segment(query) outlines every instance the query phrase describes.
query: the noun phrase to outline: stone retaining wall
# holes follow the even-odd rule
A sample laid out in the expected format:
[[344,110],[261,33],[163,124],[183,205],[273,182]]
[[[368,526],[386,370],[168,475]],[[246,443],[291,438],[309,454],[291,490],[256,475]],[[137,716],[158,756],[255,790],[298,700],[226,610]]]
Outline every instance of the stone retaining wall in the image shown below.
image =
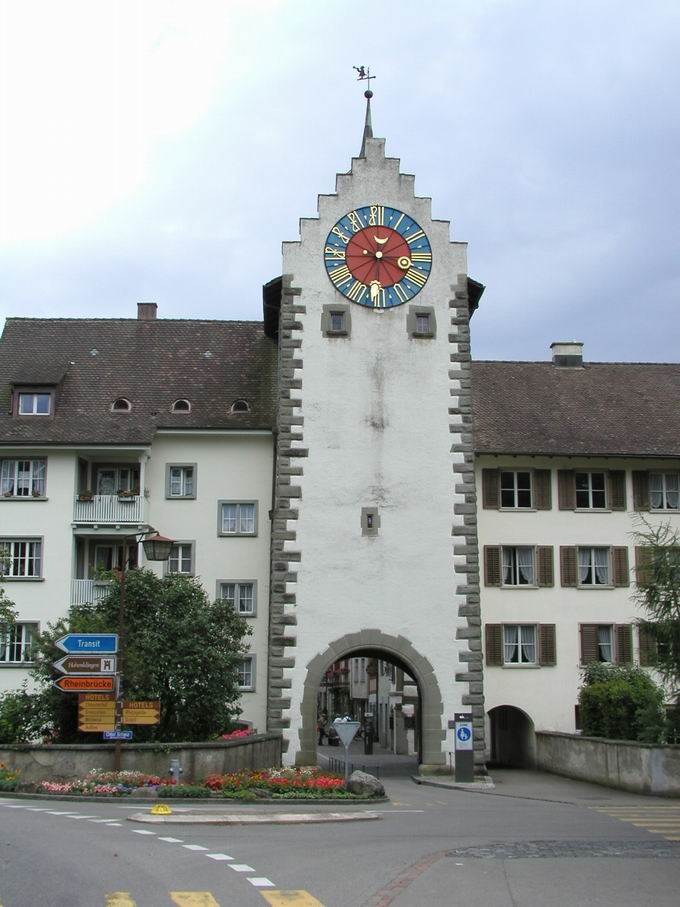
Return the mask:
[[[234,740],[199,743],[156,743],[122,744],[122,770],[136,770],[169,778],[170,761],[178,759],[183,770],[181,778],[185,783],[200,779],[211,773],[222,773],[247,769],[263,769],[281,765],[282,739],[280,734],[268,733]],[[25,744],[0,747],[0,763],[21,771],[21,783],[36,783],[42,780],[66,779],[86,776],[91,769],[113,770],[115,745],[111,743],[86,745],[37,745]]]
[[626,741],[617,741],[559,733],[536,732],[536,767],[540,770],[638,793],[680,797],[680,745],[659,746]]

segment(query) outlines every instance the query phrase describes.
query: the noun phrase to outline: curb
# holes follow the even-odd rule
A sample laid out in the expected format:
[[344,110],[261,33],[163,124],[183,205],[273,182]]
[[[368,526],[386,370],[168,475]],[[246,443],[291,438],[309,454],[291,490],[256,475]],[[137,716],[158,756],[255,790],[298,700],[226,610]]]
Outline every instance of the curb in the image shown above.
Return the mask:
[[489,792],[495,790],[495,785],[493,781],[489,776],[474,782],[449,782],[436,780],[432,779],[428,776],[416,775],[411,778],[416,784],[447,789],[452,789],[476,792]]
[[108,803],[131,803],[152,806],[157,803],[163,803],[178,808],[184,805],[202,805],[213,804],[220,805],[235,804],[244,809],[285,805],[304,805],[308,808],[314,806],[360,805],[390,802],[389,797],[363,798],[354,800],[345,798],[327,798],[315,800],[306,798],[272,799],[265,798],[252,801],[245,801],[234,798],[152,798],[148,797],[87,795],[36,793],[2,791],[0,795],[0,799],[14,799],[43,800],[51,802],[68,802],[91,803],[95,802]]
[[143,824],[158,825],[186,825],[190,824],[211,825],[253,825],[260,824],[283,825],[295,824],[368,821],[381,819],[380,814],[365,811],[350,813],[284,813],[264,815],[246,814],[195,815],[180,814],[169,816],[157,816],[141,813],[134,814],[127,817],[127,821]]

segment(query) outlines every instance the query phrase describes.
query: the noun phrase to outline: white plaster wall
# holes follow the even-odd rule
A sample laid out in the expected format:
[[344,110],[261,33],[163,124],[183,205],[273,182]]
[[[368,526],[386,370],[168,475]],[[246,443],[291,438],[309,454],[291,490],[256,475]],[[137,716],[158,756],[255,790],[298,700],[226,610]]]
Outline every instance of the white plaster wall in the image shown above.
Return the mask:
[[[403,635],[433,665],[444,701],[443,725],[461,706],[462,685],[454,683],[459,649],[468,645],[455,639],[459,623],[451,535],[455,497],[451,447],[457,437],[449,430],[450,353],[457,350],[449,341],[449,302],[457,275],[466,272],[466,246],[449,241],[449,222],[431,220],[431,200],[414,197],[414,179],[398,172],[398,160],[383,158],[383,140],[370,140],[366,159],[354,160],[352,174],[337,177],[338,195],[319,197],[319,219],[301,221],[301,243],[284,243],[284,274],[292,274],[292,286],[302,288],[299,304],[306,306],[301,333],[303,366],[301,395],[305,446],[310,454],[304,461],[296,540],[286,546],[302,553],[296,587],[297,640],[295,668],[285,670],[291,681],[290,748],[286,757],[292,761],[298,748],[299,709],[308,661],[338,638],[366,627],[396,636]],[[434,258],[428,283],[412,302],[436,308],[437,335],[435,340],[412,340],[406,333],[407,304],[382,311],[351,304],[351,338],[323,338],[320,328],[323,304],[347,301],[331,285],[323,261],[324,240],[334,223],[349,210],[368,204],[392,205],[413,217],[428,234]],[[361,508],[377,505],[381,523],[378,537],[362,537]]]
[[[500,705],[510,705],[522,709],[533,720],[536,730],[575,732],[575,709],[580,683],[580,650],[579,625],[583,623],[631,623],[643,615],[631,600],[634,592],[635,541],[632,537],[638,515],[632,510],[633,496],[631,470],[636,469],[677,469],[677,462],[611,459],[504,457],[480,457],[475,465],[479,504],[478,519],[481,571],[481,606],[483,623],[555,623],[556,629],[557,663],[555,667],[485,666],[485,711]],[[553,545],[555,587],[529,589],[488,587],[483,582],[483,546],[504,545]],[[561,587],[559,548],[566,545],[628,546],[631,587],[591,589]],[[484,467],[518,470],[536,468],[551,469],[552,509],[545,511],[501,511],[482,508],[481,474]],[[626,490],[627,512],[597,511],[562,511],[558,509],[557,469],[608,470],[626,470]],[[643,513],[652,525],[669,520],[680,529],[680,514]],[[639,664],[638,633],[633,629],[634,662]]]
[[[70,603],[70,585],[73,554],[72,520],[76,473],[76,456],[72,450],[8,450],[3,450],[3,457],[18,457],[27,458],[47,456],[46,499],[11,499],[0,497],[0,537],[22,538],[27,536],[43,538],[42,580],[18,580],[8,579],[3,582],[3,589],[9,599],[14,602],[20,621],[37,622],[42,630],[51,622],[66,614]],[[4,667],[0,663],[0,691],[19,688],[24,681],[29,679],[29,668]]]
[[[263,732],[266,728],[267,666],[270,528],[269,512],[272,498],[273,442],[271,434],[241,434],[213,433],[169,434],[159,433],[155,438],[146,467],[145,484],[149,491],[149,521],[162,535],[183,541],[195,541],[195,572],[212,600],[217,596],[217,580],[255,580],[257,584],[257,615],[247,620],[253,631],[249,639],[250,652],[256,656],[255,692],[243,692],[241,699],[242,717]],[[258,531],[256,537],[226,537],[218,535],[218,504],[219,500],[253,500],[258,502]],[[166,499],[166,467],[167,463],[196,463],[196,500]],[[159,572],[164,568],[150,563],[146,565]]]

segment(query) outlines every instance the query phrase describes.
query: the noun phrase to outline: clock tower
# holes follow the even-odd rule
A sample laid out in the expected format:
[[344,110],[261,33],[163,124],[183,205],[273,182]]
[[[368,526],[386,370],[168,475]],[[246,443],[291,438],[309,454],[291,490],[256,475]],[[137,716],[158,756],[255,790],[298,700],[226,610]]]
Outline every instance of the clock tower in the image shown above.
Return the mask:
[[484,288],[467,277],[466,244],[449,240],[449,222],[431,219],[431,199],[415,196],[413,176],[400,172],[398,159],[386,157],[384,140],[372,136],[370,96],[368,91],[363,145],[349,172],[337,175],[335,194],[319,196],[318,217],[301,219],[299,240],[284,243],[279,325],[280,362],[270,616],[268,729],[283,729],[287,762],[316,763],[317,692],[325,672],[338,660],[362,654],[398,664],[417,682],[420,698],[418,748],[423,770],[445,770],[454,747],[450,723],[457,712],[472,712],[476,766],[484,763],[484,730],[477,535],[471,416],[469,318]]

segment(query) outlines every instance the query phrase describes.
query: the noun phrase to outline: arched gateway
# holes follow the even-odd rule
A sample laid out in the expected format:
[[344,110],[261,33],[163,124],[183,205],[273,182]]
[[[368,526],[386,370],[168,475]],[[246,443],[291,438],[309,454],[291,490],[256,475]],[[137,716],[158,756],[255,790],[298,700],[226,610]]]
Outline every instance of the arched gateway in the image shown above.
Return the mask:
[[315,656],[308,664],[301,709],[302,725],[299,732],[300,746],[299,761],[303,763],[316,763],[317,721],[317,694],[323,675],[332,663],[350,655],[366,654],[397,662],[405,667],[418,685],[422,713],[430,719],[422,725],[420,761],[424,764],[437,765],[441,763],[442,742],[446,736],[440,722],[444,709],[438,684],[430,663],[402,636],[392,637],[376,629],[365,629],[333,641],[326,651]]
[[452,724],[455,712],[472,712],[477,768],[485,762],[476,506],[472,436],[469,318],[482,289],[467,277],[465,244],[450,241],[448,222],[432,219],[430,199],[415,196],[414,177],[400,173],[398,160],[385,157],[384,140],[373,138],[368,110],[364,139],[350,172],[336,176],[336,194],[319,196],[319,217],[301,220],[299,241],[283,243],[283,277],[265,287],[265,312],[278,326],[279,353],[275,482],[273,506],[268,681],[268,728],[283,730],[286,762],[315,761],[316,694],[323,673],[333,662],[361,649],[401,661],[418,683],[422,702],[419,712],[422,766],[444,771],[454,748]]

